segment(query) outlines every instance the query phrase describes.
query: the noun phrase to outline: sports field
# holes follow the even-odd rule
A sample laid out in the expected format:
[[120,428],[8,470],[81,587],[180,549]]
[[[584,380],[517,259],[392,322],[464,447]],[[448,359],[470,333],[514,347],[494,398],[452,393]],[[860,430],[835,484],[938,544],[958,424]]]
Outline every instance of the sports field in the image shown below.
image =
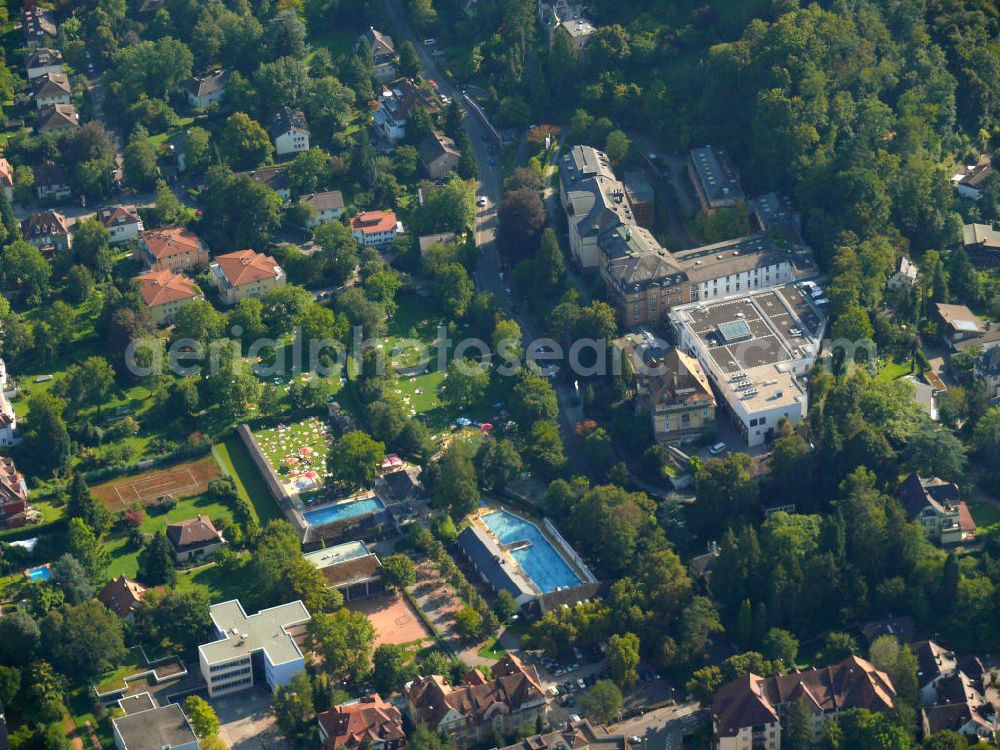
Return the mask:
[[92,488],[92,493],[111,511],[122,511],[136,502],[146,506],[151,505],[166,494],[176,498],[193,496],[205,492],[210,481],[221,476],[221,471],[213,456],[208,456],[197,461],[178,464],[174,466],[116,479]]

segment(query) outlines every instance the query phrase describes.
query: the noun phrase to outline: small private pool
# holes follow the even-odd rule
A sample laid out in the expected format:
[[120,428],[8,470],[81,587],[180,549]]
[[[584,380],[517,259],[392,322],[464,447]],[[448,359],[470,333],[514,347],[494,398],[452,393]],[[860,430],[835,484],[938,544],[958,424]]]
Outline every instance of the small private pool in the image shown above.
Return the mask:
[[304,511],[303,516],[306,522],[314,527],[354,517],[378,512],[384,510],[384,505],[378,497],[370,496],[345,501],[312,510]]
[[535,524],[505,510],[499,510],[483,514],[480,518],[503,545],[515,545],[508,548],[509,553],[543,593],[578,586],[583,582],[553,545],[538,528]]
[[52,579],[52,573],[49,564],[44,565],[24,570],[23,573],[25,577],[33,581],[46,581]]

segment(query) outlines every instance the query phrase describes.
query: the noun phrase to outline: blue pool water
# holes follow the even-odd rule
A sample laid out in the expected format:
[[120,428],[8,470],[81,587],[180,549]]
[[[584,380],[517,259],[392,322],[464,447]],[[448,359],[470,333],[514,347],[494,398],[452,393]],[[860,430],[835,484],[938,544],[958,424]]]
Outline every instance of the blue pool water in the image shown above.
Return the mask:
[[52,576],[51,569],[47,566],[42,566],[33,568],[26,571],[27,576],[34,581],[41,581],[50,580]]
[[527,546],[511,551],[512,556],[543,593],[548,593],[557,589],[574,587],[580,584],[581,580],[538,528],[532,523],[504,510],[500,510],[480,516],[482,520],[503,544],[525,541],[531,542]]
[[321,525],[360,515],[377,512],[385,508],[383,504],[377,497],[360,498],[313,510],[303,512],[303,518],[311,525]]

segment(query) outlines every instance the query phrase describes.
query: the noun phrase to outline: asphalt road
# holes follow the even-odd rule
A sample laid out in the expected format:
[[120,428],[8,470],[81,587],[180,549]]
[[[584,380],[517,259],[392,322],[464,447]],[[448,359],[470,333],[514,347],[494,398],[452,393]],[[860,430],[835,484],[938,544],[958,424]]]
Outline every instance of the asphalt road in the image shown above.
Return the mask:
[[[435,57],[431,53],[435,47],[423,45],[423,40],[412,27],[408,14],[400,0],[387,0],[394,27],[394,38],[397,45],[409,40],[416,48],[422,64],[424,77],[437,83],[437,92],[458,100],[464,111],[463,125],[470,137],[478,167],[477,196],[487,197],[487,206],[478,208],[475,226],[475,236],[480,255],[475,275],[477,290],[493,293],[513,319],[520,325],[525,344],[539,338],[539,334],[532,320],[523,313],[523,306],[518,304],[501,274],[500,259],[496,244],[497,210],[503,191],[503,169],[499,159],[491,167],[488,145],[484,137],[486,132],[476,117],[463,102],[457,88],[442,72]],[[559,422],[567,457],[579,472],[586,472],[586,467],[576,445],[574,429],[577,421],[582,418],[582,410],[572,404],[573,384],[557,379],[554,383],[559,403]]]
[[608,727],[613,732],[624,734],[628,737],[640,737],[640,743],[633,746],[635,750],[681,750],[683,735],[691,733],[699,721],[699,707],[697,702],[689,702],[654,710],[615,725]]

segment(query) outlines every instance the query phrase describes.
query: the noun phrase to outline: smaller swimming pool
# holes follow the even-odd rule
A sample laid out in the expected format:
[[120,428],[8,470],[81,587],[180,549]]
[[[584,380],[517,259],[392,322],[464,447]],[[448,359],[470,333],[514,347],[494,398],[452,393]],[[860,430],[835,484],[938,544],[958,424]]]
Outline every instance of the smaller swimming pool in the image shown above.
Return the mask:
[[47,565],[45,565],[24,570],[24,575],[32,581],[43,581],[50,580],[52,576],[51,568]]
[[384,509],[384,504],[376,496],[371,496],[347,501],[309,511],[303,513],[304,520],[311,525],[318,526],[358,516],[377,512]]

